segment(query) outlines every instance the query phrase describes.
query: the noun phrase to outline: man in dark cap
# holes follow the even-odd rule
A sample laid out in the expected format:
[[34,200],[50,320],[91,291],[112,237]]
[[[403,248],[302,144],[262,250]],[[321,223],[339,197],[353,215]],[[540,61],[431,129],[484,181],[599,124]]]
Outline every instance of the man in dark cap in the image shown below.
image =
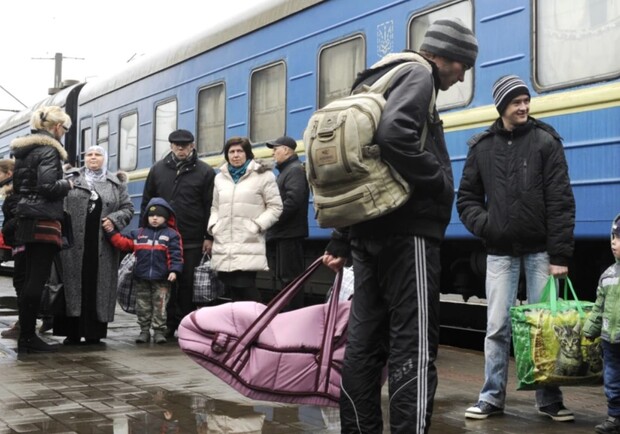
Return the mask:
[[[272,141],[267,142],[267,147],[273,149],[273,156],[278,172],[277,183],[283,204],[283,209],[278,221],[268,230],[266,235],[268,250],[268,254],[277,278],[283,288],[304,271],[304,253],[303,246],[304,238],[308,236],[308,211],[309,189],[304,168],[295,151],[297,144],[293,138],[284,136]],[[303,307],[304,303],[304,293],[302,289],[291,302],[288,307],[291,310]]]
[[184,264],[182,273],[177,281],[176,287],[173,286],[168,306],[167,320],[168,324],[167,337],[173,337],[181,319],[197,307],[193,302],[193,270],[200,263],[203,253],[211,254],[212,238],[207,232],[206,224],[209,218],[212,200],[215,172],[210,166],[198,158],[195,147],[193,134],[189,130],[179,129],[172,132],[169,137],[171,151],[161,160],[155,163],[148,174],[144,187],[141,210],[141,217],[145,212],[145,207],[153,197],[163,197],[176,212],[177,226],[182,238]]
[[324,263],[334,269],[340,269],[350,254],[353,260],[355,288],[348,328],[348,338],[343,369],[340,409],[342,433],[374,433],[383,431],[380,400],[382,369],[386,362],[389,368],[390,422],[391,431],[402,433],[428,433],[437,381],[436,361],[439,339],[440,252],[439,246],[451,217],[454,189],[450,158],[446,146],[443,131],[434,102],[437,90],[446,90],[456,83],[464,80],[466,71],[474,66],[478,51],[477,41],[472,31],[458,18],[438,20],[430,26],[425,36],[419,53],[407,52],[389,54],[357,77],[352,89],[372,84],[392,68],[404,62],[411,62],[395,74],[388,88],[385,106],[374,137],[384,160],[410,184],[413,193],[405,204],[388,214],[357,224],[346,230],[335,230],[324,257]]
[[[514,74],[498,78],[493,87],[493,99],[500,117],[485,131],[471,138],[457,198],[457,208],[461,221],[470,232],[484,241],[487,251],[486,293],[487,299],[487,331],[485,341],[485,381],[476,404],[466,410],[465,418],[482,419],[503,413],[505,404],[511,336],[509,309],[516,301],[521,268],[525,271],[528,303],[538,302],[549,276],[566,277],[574,246],[575,204],[561,138],[552,127],[530,116],[530,91],[525,82]],[[536,403],[539,413],[557,421],[574,421],[573,413],[564,407],[562,393],[558,387],[544,387],[536,390]]]

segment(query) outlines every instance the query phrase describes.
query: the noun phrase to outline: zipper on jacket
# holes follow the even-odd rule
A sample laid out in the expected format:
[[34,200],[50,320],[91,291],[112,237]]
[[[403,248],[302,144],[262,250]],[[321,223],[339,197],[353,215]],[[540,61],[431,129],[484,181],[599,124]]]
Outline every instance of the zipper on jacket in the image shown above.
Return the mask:
[[524,190],[527,188],[527,173],[528,175],[527,160],[525,159],[524,158],[523,163],[522,178],[523,176],[522,182],[522,186]]

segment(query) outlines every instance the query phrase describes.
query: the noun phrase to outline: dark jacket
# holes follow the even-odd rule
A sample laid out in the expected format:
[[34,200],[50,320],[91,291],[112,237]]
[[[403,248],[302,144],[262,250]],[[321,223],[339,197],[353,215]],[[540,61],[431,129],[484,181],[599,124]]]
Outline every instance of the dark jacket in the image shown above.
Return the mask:
[[17,218],[29,218],[59,220],[63,220],[63,199],[68,193],[71,188],[69,181],[63,179],[62,161],[67,159],[67,154],[59,141],[46,131],[34,131],[32,134],[14,139],[11,143],[11,150],[16,158],[13,179],[13,187],[15,192],[20,198],[16,208]]
[[267,232],[266,236],[268,241],[275,239],[299,238],[308,236],[308,212],[309,190],[308,184],[304,167],[299,160],[298,156],[295,153],[291,158],[276,166],[279,172],[276,182],[279,190],[283,205],[282,213],[277,221]]
[[183,267],[183,246],[180,235],[176,229],[176,219],[174,211],[166,201],[160,198],[153,198],[148,204],[147,208],[153,205],[160,205],[170,210],[170,216],[164,225],[154,228],[148,225],[148,217],[145,212],[142,218],[140,228],[132,230],[128,236],[122,234],[116,230],[106,234],[113,246],[123,251],[134,251],[136,256],[136,264],[134,270],[134,276],[140,279],[149,280],[166,280],[170,272],[175,272],[179,277]]
[[17,221],[16,214],[17,203],[19,202],[19,196],[15,194],[12,185],[12,178],[8,178],[8,183],[3,184],[6,186],[4,191],[5,197],[2,206],[3,219],[2,228],[2,232],[4,243],[8,246],[15,247],[15,234]]
[[551,126],[530,117],[527,123],[510,131],[504,130],[501,118],[485,131],[472,137],[468,143],[470,147],[458,191],[457,208],[461,220],[467,229],[485,242],[488,254],[514,256],[547,251],[550,257],[550,264],[566,266],[573,253],[574,244],[575,204],[568,174],[568,169],[560,136]]
[[146,204],[154,197],[160,197],[166,200],[176,211],[176,219],[179,231],[183,239],[184,245],[187,249],[201,247],[204,240],[213,238],[207,232],[207,223],[209,219],[212,200],[215,171],[207,164],[197,158],[195,150],[178,168],[171,152],[152,167],[146,179],[141,206],[140,222],[145,214]]
[[[444,137],[443,129],[435,108],[431,120],[428,114],[433,90],[436,94],[440,83],[436,66],[431,61],[432,73],[422,64],[415,63],[396,74],[386,93],[386,103],[375,136],[375,141],[380,147],[382,159],[391,165],[412,187],[411,197],[403,206],[388,214],[353,226],[347,230],[335,231],[328,252],[344,257],[343,247],[334,245],[344,238],[381,238],[395,234],[423,236],[442,241],[449,222],[454,198],[454,188],[451,164]],[[364,84],[369,85],[373,83],[394,66],[407,60],[408,53],[396,53],[385,57],[370,69],[362,72],[354,84],[354,89]],[[423,128],[428,119],[429,129],[423,149],[420,142]]]

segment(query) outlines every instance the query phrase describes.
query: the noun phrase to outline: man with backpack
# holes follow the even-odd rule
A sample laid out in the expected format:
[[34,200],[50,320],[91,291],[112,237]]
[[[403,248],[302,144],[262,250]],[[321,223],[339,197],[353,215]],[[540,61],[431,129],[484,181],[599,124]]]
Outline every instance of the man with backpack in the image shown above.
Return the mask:
[[[439,246],[451,217],[454,189],[451,165],[438,115],[432,100],[437,89],[446,90],[464,78],[465,72],[474,65],[478,51],[477,41],[473,33],[457,18],[435,20],[426,33],[418,55],[410,52],[389,55],[359,75],[353,86],[354,90],[371,85],[388,71],[403,62],[411,62],[393,76],[385,94],[386,101],[374,137],[382,159],[409,184],[411,191],[409,198],[402,206],[376,218],[335,230],[324,256],[324,263],[334,270],[340,269],[350,254],[353,260],[355,288],[348,328],[348,341],[344,361],[340,407],[341,433],[381,433],[383,428],[381,412],[381,371],[387,362],[390,400],[390,424],[392,433],[428,433],[437,381],[435,363],[439,339],[439,293],[440,263]],[[428,134],[423,133],[427,124]]]

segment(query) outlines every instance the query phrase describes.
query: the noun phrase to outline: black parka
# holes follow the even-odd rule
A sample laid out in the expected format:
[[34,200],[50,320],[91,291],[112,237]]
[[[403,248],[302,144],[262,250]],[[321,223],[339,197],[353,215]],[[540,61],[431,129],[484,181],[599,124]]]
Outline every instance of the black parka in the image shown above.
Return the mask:
[[176,215],[177,228],[181,235],[184,249],[188,249],[201,247],[204,240],[213,238],[207,232],[207,223],[209,219],[213,195],[215,172],[212,167],[199,159],[194,151],[182,165],[178,168],[171,152],[153,166],[149,172],[144,188],[141,206],[141,214],[140,221],[142,221],[146,206],[153,197],[160,197],[167,201],[174,211]]
[[[17,218],[32,218],[58,220],[63,220],[63,199],[68,193],[71,188],[69,181],[63,179],[62,161],[67,159],[67,154],[60,142],[53,137],[48,131],[38,130],[32,134],[14,139],[11,143],[11,150],[16,159],[13,178],[13,187],[20,200],[16,207]],[[28,200],[27,206],[20,201]]]
[[298,156],[295,154],[280,164],[276,166],[279,172],[276,182],[277,182],[283,205],[282,213],[277,221],[267,232],[266,237],[268,241],[276,239],[301,238],[308,236],[308,212],[309,190],[308,184],[304,167],[299,160]]
[[573,253],[574,243],[575,203],[568,173],[568,169],[560,136],[551,126],[530,117],[527,123],[510,131],[504,129],[501,117],[488,129],[470,139],[468,156],[464,167],[457,198],[457,209],[461,220],[467,229],[485,242],[488,254],[506,256],[519,256],[525,254],[547,251],[550,257],[550,264],[566,266]]

